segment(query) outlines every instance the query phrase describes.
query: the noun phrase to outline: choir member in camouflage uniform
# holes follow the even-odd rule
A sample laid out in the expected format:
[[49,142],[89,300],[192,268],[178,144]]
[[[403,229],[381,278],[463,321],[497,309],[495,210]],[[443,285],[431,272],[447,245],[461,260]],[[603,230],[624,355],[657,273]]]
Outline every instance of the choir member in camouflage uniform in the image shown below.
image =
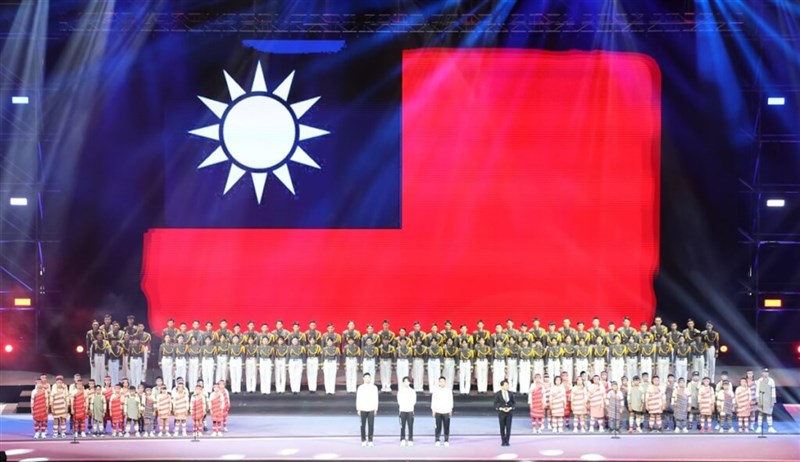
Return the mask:
[[202,347],[199,341],[199,335],[194,335],[190,334],[189,339],[189,343],[186,350],[186,355],[188,359],[188,368],[187,375],[189,384],[197,384],[198,380],[200,377],[200,366]]
[[427,363],[428,385],[428,391],[432,393],[437,384],[438,379],[441,375],[441,362],[444,355],[444,349],[439,346],[437,338],[442,338],[442,336],[436,333],[434,329],[432,329],[430,345],[427,349]]
[[[293,333],[290,337],[291,339],[291,344],[288,350],[288,359],[290,390],[295,395],[299,393],[301,386],[303,369],[306,352],[304,346],[300,344],[301,338]],[[299,324],[295,323],[295,327],[299,327]]]
[[715,380],[715,367],[719,349],[719,333],[714,330],[712,322],[708,321],[706,325],[706,330],[702,331],[701,335],[701,339],[704,345],[706,355],[705,356],[705,365],[707,369],[707,374],[710,378],[713,384]]
[[475,348],[475,370],[477,393],[488,393],[488,379],[489,359],[492,354],[492,350],[486,343],[486,336],[482,335],[475,337],[477,340],[477,344]]
[[210,393],[212,385],[214,382],[214,371],[217,354],[216,346],[213,344],[214,334],[205,334],[203,340],[204,344],[201,350],[200,354],[202,370],[202,378],[205,389],[205,393]]
[[508,354],[508,351],[504,344],[503,340],[499,337],[493,338],[494,346],[492,349],[492,373],[493,393],[498,393],[501,389],[501,383],[506,377],[506,373],[505,369],[506,365],[506,358]]
[[[322,350],[323,370],[325,393],[329,395],[334,395],[335,391],[338,366],[338,361],[341,354],[338,341],[339,339],[338,334],[333,333],[336,336],[323,336],[326,342],[326,346]],[[332,324],[328,326],[332,329]]]
[[261,394],[271,394],[271,386],[273,363],[274,349],[270,342],[272,337],[269,333],[260,337],[260,344],[258,348],[258,364]]
[[378,338],[380,339],[381,343],[378,348],[380,375],[380,392],[391,392],[392,374],[392,364],[395,354],[395,348],[391,345],[391,341],[394,337],[394,334],[390,331],[388,331],[388,322],[384,321],[384,330],[382,330]]
[[399,344],[395,349],[396,365],[396,379],[398,384],[403,384],[403,377],[408,377],[410,372],[410,365],[413,358],[413,349],[408,344],[409,337],[400,337]]
[[247,341],[245,348],[245,389],[247,393],[254,393],[256,390],[258,375],[257,376],[258,354],[257,334],[254,332],[250,334],[245,334]]
[[358,339],[353,331],[349,334],[346,332],[343,337],[347,336],[347,345],[345,346],[343,354],[345,358],[346,391],[348,393],[355,393],[357,388],[358,363],[361,356],[361,350],[358,344],[356,343]]
[[305,347],[306,359],[306,371],[307,385],[310,393],[316,393],[318,382],[318,374],[321,364],[322,348],[318,343],[318,339],[322,337],[319,332],[310,330],[313,336],[309,336],[306,332],[306,338],[308,343]]
[[509,390],[513,393],[517,393],[519,390],[518,384],[519,375],[519,354],[520,348],[516,341],[517,333],[512,327],[506,334],[508,340],[506,360],[506,377],[509,383]]
[[522,340],[522,344],[519,350],[519,374],[518,378],[519,386],[519,393],[526,394],[530,391],[531,377],[531,362],[533,351],[530,345],[530,335],[525,335]]
[[174,368],[175,346],[172,342],[172,338],[168,333],[164,338],[164,343],[161,344],[159,351],[159,361],[158,363],[162,370],[162,377],[168,389],[171,389],[173,385],[174,373]]

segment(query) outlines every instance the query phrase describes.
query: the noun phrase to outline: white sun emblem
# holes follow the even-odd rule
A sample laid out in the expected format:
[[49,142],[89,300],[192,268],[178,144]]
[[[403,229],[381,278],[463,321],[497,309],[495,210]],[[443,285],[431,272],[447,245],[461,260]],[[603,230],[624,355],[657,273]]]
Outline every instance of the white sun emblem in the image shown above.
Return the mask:
[[268,93],[260,62],[258,62],[250,92],[245,92],[237,82],[224,70],[224,74],[231,100],[229,104],[198,96],[214,115],[220,119],[220,123],[192,130],[188,133],[221,142],[219,146],[199,165],[199,169],[229,160],[231,164],[223,194],[227,193],[245,173],[250,173],[258,202],[260,205],[268,174],[273,173],[291,193],[296,193],[288,166],[289,161],[320,169],[319,165],[301,148],[298,142],[328,134],[328,131],[301,124],[299,120],[320,98],[316,97],[292,104],[288,104],[288,95],[293,81],[294,71],[288,75],[274,91]]

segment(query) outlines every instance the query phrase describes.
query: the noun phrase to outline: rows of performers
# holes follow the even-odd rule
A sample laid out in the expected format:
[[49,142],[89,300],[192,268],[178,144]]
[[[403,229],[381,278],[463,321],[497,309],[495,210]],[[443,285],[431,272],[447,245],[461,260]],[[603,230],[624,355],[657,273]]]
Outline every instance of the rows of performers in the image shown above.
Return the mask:
[[[478,393],[488,393],[490,382],[495,393],[503,379],[508,379],[511,391],[527,393],[534,375],[557,377],[564,371],[570,384],[581,371],[595,376],[607,371],[610,380],[620,383],[622,378],[645,374],[665,377],[670,374],[688,381],[695,372],[716,382],[716,362],[721,338],[710,321],[701,332],[690,318],[682,330],[676,323],[666,326],[658,316],[651,326],[645,323],[635,330],[627,317],[619,329],[611,321],[606,330],[595,317],[588,329],[579,321],[574,329],[567,318],[559,328],[552,321],[545,330],[535,318],[530,327],[524,323],[517,329],[512,319],[489,331],[481,320],[471,333],[465,324],[456,331],[448,320],[441,331],[434,323],[426,333],[417,322],[410,331],[402,328],[395,334],[386,320],[377,332],[370,324],[362,334],[351,321],[340,334],[331,323],[322,332],[313,320],[304,331],[297,322],[288,330],[277,320],[274,330],[265,322],[258,329],[252,320],[244,330],[237,324],[230,329],[224,319],[216,327],[209,321],[202,330],[199,321],[194,321],[190,329],[184,322],[177,326],[171,319],[162,331],[162,341],[154,354],[166,384],[171,387],[176,377],[186,377],[190,384],[202,379],[209,394],[213,383],[225,381],[233,393],[247,392],[268,394],[273,391],[299,393],[305,380],[306,390],[317,392],[321,372],[325,394],[335,394],[340,367],[344,366],[344,383],[347,393],[355,393],[359,374],[367,371],[376,378],[382,392],[388,392],[406,376],[410,377],[417,391],[423,391],[426,375],[430,392],[440,375],[446,377],[448,388],[457,386],[460,393],[469,394],[475,384]],[[135,387],[144,380],[152,345],[152,336],[129,316],[127,328],[121,329],[107,317],[102,327],[96,321],[87,333],[92,378],[99,380],[107,373],[115,384],[125,374]]]
[[[220,436],[227,431],[227,420],[230,407],[230,396],[223,383],[214,383],[210,394],[203,393],[203,382],[198,383],[191,392],[182,379],[178,380],[176,386],[170,390],[159,377],[153,386],[140,384],[134,388],[126,377],[119,383],[112,383],[111,377],[106,376],[100,385],[92,378],[85,383],[79,374],[75,374],[73,382],[67,386],[63,376],[56,376],[54,384],[50,384],[47,375],[43,374],[36,382],[31,395],[31,412],[34,424],[34,439],[46,439],[49,433],[53,438],[66,438],[68,426],[74,438],[101,437],[108,435],[112,437],[188,437],[188,421],[192,422],[191,431],[193,437],[201,437],[208,428],[206,420],[211,419],[211,436]],[[52,420],[52,428],[48,428]]]

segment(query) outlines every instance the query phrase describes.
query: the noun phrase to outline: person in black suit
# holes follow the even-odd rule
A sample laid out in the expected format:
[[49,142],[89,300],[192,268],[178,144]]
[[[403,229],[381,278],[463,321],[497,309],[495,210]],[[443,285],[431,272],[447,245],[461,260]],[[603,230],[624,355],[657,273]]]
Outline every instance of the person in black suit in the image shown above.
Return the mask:
[[514,393],[509,390],[509,381],[504,379],[501,383],[501,390],[495,393],[494,406],[498,413],[501,438],[502,442],[501,446],[510,446],[510,439],[511,427],[515,402]]

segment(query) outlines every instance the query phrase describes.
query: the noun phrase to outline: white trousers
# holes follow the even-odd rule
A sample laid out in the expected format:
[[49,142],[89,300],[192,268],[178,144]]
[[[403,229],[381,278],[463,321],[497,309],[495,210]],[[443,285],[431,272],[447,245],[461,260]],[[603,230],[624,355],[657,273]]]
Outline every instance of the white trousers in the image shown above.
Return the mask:
[[235,357],[230,359],[229,364],[230,371],[231,389],[233,393],[241,393],[242,377],[242,361],[241,357]]
[[639,364],[639,372],[640,378],[646,372],[651,379],[653,375],[653,360],[650,358],[642,358]]
[[398,390],[402,383],[402,379],[409,376],[409,359],[397,359],[396,366],[396,375],[397,379],[396,381],[398,385]]
[[[614,381],[621,385],[621,378],[625,375],[624,370],[624,359],[621,357],[613,357],[610,361],[610,381]],[[632,381],[633,375],[628,375],[629,381]]]
[[660,378],[660,388],[662,392],[666,389],[667,383],[667,377],[669,373],[669,368],[670,362],[669,358],[657,358],[657,374]]
[[561,370],[567,372],[568,381],[567,382],[571,387],[573,383],[574,371],[573,358],[564,358],[562,361]]
[[528,394],[529,392],[531,381],[531,364],[529,360],[520,360],[519,365],[519,376],[518,380],[519,388],[519,392],[523,394]]
[[246,391],[249,393],[255,392],[257,385],[257,361],[255,357],[245,358],[245,375]]
[[376,366],[374,357],[367,359],[363,359],[362,364],[362,373],[369,373],[374,383],[376,379]]
[[707,376],[711,378],[711,383],[716,383],[715,378],[716,350],[714,346],[712,346],[707,349],[706,354],[706,360],[705,360],[707,371]]
[[213,387],[214,379],[215,362],[214,358],[204,358],[201,363],[203,383],[204,387],[204,391],[206,394],[210,394]]
[[275,388],[277,393],[284,393],[286,388],[286,374],[287,364],[285,358],[277,358],[274,363],[275,369]]
[[470,392],[471,384],[471,362],[467,360],[460,360],[458,365],[459,381],[459,392],[462,394],[467,394]]
[[143,358],[138,357],[129,358],[129,366],[128,377],[130,382],[132,386],[138,387],[138,385],[142,383],[143,379]]
[[392,363],[391,359],[380,359],[380,379],[381,391],[391,391],[392,373]]
[[175,378],[184,378],[186,389],[194,386],[191,382],[186,382],[187,376],[187,361],[185,357],[180,358],[175,358]]
[[112,384],[120,383],[120,359],[110,360],[109,359],[107,367],[107,373],[111,378]]
[[[625,357],[626,370],[626,374],[629,380],[629,383],[633,383],[632,382],[633,377],[639,375],[638,366],[638,358],[634,357]],[[616,379],[618,383],[619,383],[619,379]],[[614,360],[612,357],[612,362]],[[612,367],[613,370],[613,364]]]
[[188,380],[187,384],[194,390],[194,386],[196,385],[199,378],[200,361],[199,357],[193,357],[188,359],[188,370],[187,374],[188,376]]
[[271,394],[272,369],[272,360],[268,358],[259,358],[259,370],[260,390],[262,394]]
[[424,387],[424,375],[425,363],[424,359],[420,358],[415,358],[413,361],[412,373],[413,379],[413,386],[415,391],[419,392],[423,391]]
[[518,360],[515,358],[507,358],[507,377],[509,381],[509,391],[516,393],[518,389]]
[[701,356],[702,357],[694,357],[692,363],[692,372],[698,372],[702,380],[705,375],[705,358]]
[[337,362],[334,360],[327,360],[323,362],[323,370],[325,393],[330,394],[334,394],[335,392],[337,369]]
[[[543,377],[544,373],[544,361],[541,359],[534,359],[532,365],[533,369],[532,374],[532,379],[533,377],[534,379],[537,374]],[[587,373],[589,372],[588,370]]]
[[475,365],[476,385],[478,393],[486,393],[488,390],[488,359],[478,359]]
[[229,360],[228,356],[218,356],[216,362],[215,378],[217,382],[222,381],[227,381],[228,364]]
[[591,371],[589,369],[589,363],[588,359],[584,358],[580,358],[575,360],[575,370],[578,375],[582,372],[586,372],[587,376],[589,375]]
[[549,380],[552,384],[556,376],[560,376],[560,360],[547,360],[547,372],[549,376]]
[[441,376],[441,359],[428,359],[428,389],[430,393],[433,389],[433,388],[437,386],[439,377]]
[[595,358],[593,364],[593,375],[601,375],[602,372],[605,371],[606,365],[605,359],[603,358]]
[[506,378],[505,369],[505,360],[493,360],[492,367],[492,379],[493,391],[495,393],[501,389],[501,382]]
[[455,360],[452,358],[445,358],[443,364],[443,375],[446,379],[446,387],[448,390],[452,390],[454,384],[455,376]]
[[301,387],[303,366],[303,361],[300,359],[289,359],[289,376],[290,388],[291,392],[295,393],[299,393]]
[[[92,378],[95,380],[96,384],[103,384],[106,373],[105,362],[105,355],[99,355],[95,354],[93,357],[93,374]],[[112,385],[116,385],[116,383],[112,382]]]
[[316,358],[308,358],[306,363],[306,367],[307,383],[309,391],[315,392],[317,389],[318,378],[319,364],[319,359],[315,357]]
[[687,372],[688,370],[688,358],[677,358],[675,362],[675,377],[676,381],[681,378],[688,380]]
[[173,379],[174,367],[174,363],[173,359],[168,357],[164,357],[161,361],[162,377],[164,383],[167,388],[167,390],[171,390],[174,386]]
[[345,362],[346,388],[346,392],[351,393],[356,392],[357,388],[357,378],[358,370],[357,372],[358,360],[356,357],[346,357]]

